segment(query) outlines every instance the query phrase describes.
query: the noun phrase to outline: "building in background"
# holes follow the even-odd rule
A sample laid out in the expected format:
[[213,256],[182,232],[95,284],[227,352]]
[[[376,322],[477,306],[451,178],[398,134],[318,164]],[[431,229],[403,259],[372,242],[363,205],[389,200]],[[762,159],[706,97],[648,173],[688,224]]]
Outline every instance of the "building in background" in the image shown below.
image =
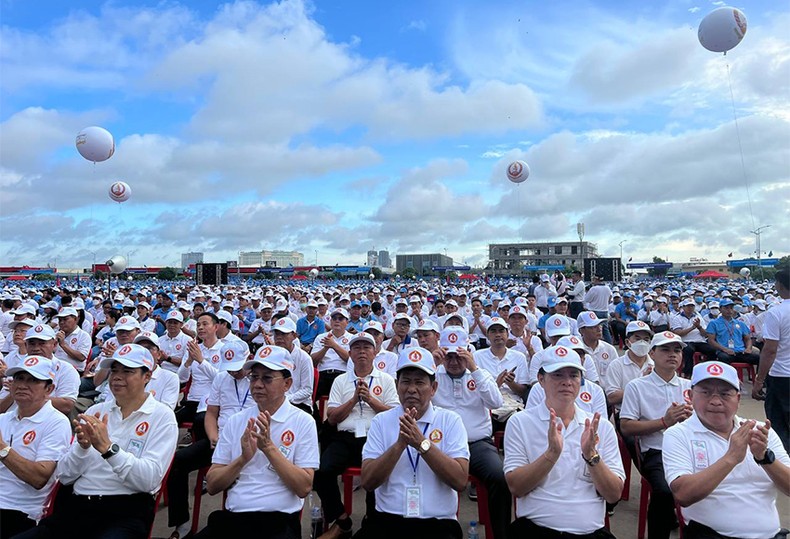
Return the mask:
[[239,259],[239,265],[242,267],[270,267],[285,268],[291,266],[304,266],[304,254],[296,251],[267,250],[259,251],[240,252]]
[[190,252],[186,253],[181,253],[181,269],[187,268],[191,265],[204,262],[204,252]]
[[368,250],[367,253],[367,266],[371,267],[375,267],[379,266],[379,258],[377,250]]
[[489,244],[489,262],[486,270],[495,273],[504,273],[509,274],[530,271],[528,266],[557,266],[583,268],[583,258],[598,258],[597,246],[590,242],[541,242]]
[[380,250],[378,253],[378,264],[380,268],[392,268],[392,260],[390,254],[387,250]]
[[432,273],[432,267],[446,267],[453,266],[453,258],[437,253],[431,253],[429,254],[398,254],[396,257],[396,272],[401,273],[407,268],[413,268],[417,275],[424,275]]

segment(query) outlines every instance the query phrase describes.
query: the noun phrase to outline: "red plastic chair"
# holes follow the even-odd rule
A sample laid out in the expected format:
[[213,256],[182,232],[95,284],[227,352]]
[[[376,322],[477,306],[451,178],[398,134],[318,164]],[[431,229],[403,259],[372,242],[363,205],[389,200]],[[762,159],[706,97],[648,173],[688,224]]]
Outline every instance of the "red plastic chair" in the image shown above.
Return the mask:
[[[637,539],[645,539],[645,534],[647,518],[647,514],[650,497],[652,490],[650,483],[642,476],[640,484],[640,497],[637,530]],[[675,508],[677,517],[679,524],[679,539],[683,539],[683,530],[685,525],[679,504],[675,503]],[[638,438],[635,441],[636,448],[637,468],[641,468],[641,451]]]
[[349,467],[341,474],[343,485],[343,500],[344,510],[347,515],[352,515],[353,509],[353,478],[356,477],[361,476],[361,468],[355,467]]
[[494,434],[493,438],[494,444],[498,451],[504,452],[504,431],[499,431]]
[[746,372],[749,380],[753,382],[755,378],[755,370],[754,365],[748,363],[736,362],[731,364],[731,366],[736,369],[740,383],[744,382],[744,372]]
[[[203,485],[204,479],[210,467],[209,465],[198,470],[194,492],[194,498],[192,514],[191,534],[193,535],[197,533],[199,524]],[[224,505],[224,500],[225,494],[223,497],[223,507]]]
[[625,477],[623,489],[621,496],[621,500],[626,501],[630,499],[630,486],[632,470],[632,464],[629,452],[622,437],[618,431],[617,436],[622,463],[625,473]]
[[326,411],[326,405],[328,401],[328,396],[322,396],[317,402],[317,406],[319,417],[322,424],[327,418]]
[[477,495],[478,523],[485,527],[485,538],[494,538],[493,530],[491,526],[490,513],[488,501],[488,493],[484,483],[473,476],[469,474],[469,480],[476,489]]

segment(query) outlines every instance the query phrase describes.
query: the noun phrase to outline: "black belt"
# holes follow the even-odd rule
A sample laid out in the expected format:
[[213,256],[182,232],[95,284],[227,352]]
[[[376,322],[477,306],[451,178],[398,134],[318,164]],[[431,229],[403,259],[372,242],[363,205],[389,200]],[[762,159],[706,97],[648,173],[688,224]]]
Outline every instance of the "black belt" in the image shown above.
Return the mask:
[[110,495],[83,495],[73,494],[74,498],[92,502],[99,501],[113,502],[126,500],[141,501],[153,500],[154,496],[149,493],[134,493],[132,494]]
[[342,374],[348,371],[334,369],[331,369],[327,370],[319,371],[319,376],[322,374]]

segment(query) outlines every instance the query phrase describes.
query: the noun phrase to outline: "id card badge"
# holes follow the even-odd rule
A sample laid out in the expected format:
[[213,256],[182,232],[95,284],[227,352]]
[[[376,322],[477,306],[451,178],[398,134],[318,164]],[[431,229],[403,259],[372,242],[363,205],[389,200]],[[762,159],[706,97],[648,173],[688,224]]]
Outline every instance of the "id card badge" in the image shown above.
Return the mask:
[[421,487],[417,485],[406,487],[406,505],[405,516],[408,518],[417,518],[421,517]]
[[692,440],[691,444],[693,453],[694,467],[697,469],[704,469],[708,467],[709,463],[708,452],[706,444],[704,441]]
[[462,380],[458,379],[454,379],[453,382],[453,397],[457,399],[462,398],[463,393],[463,389]]
[[130,439],[126,450],[137,458],[141,457],[144,444],[142,440]]
[[365,418],[360,416],[356,419],[355,424],[355,438],[363,438],[367,435]]
[[734,342],[731,338],[729,341],[728,339],[728,348],[733,349],[734,349]]

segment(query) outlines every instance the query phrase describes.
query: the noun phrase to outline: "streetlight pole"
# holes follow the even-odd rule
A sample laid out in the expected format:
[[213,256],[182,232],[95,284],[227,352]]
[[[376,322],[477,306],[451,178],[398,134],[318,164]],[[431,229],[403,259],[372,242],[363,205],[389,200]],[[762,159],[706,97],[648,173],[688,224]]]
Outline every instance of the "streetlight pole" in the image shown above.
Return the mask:
[[579,248],[580,264],[578,269],[583,272],[584,270],[584,266],[583,262],[584,258],[583,253],[583,240],[585,233],[585,226],[583,222],[580,222],[576,224],[577,229],[577,233],[580,241]]
[[623,262],[623,244],[627,242],[627,240],[623,240],[618,243],[620,250],[620,261],[621,269],[622,269],[626,268]]
[[761,262],[761,236],[762,230],[770,227],[773,225],[764,225],[760,227],[755,230],[750,232],[756,236],[756,249],[758,264],[760,271],[761,280],[765,279],[763,269]]

